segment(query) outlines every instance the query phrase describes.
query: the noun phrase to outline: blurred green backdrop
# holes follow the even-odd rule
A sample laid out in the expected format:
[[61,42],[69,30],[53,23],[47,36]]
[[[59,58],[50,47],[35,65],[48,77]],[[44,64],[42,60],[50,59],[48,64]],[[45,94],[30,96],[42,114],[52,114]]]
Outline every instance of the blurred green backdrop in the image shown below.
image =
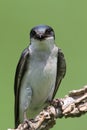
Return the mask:
[[[35,1],[31,0],[0,0],[0,130],[5,130],[8,128],[13,128],[14,126],[14,94],[13,89],[14,79],[15,69],[20,55],[22,50],[29,44],[29,32],[32,27],[39,24],[46,24],[51,26],[54,28],[56,35],[56,43],[58,43],[59,47],[61,47],[65,55],[67,63],[67,72],[66,76],[62,82],[61,86],[57,95],[57,97],[62,97],[70,91],[70,90],[79,88],[86,84],[87,84],[87,30],[87,1],[85,0],[43,0],[45,1],[39,0]],[[55,130],[57,129],[62,130],[71,129],[69,130],[77,129],[81,130],[87,128],[87,115],[83,116],[79,118],[59,119],[58,118],[57,123],[53,129]]]

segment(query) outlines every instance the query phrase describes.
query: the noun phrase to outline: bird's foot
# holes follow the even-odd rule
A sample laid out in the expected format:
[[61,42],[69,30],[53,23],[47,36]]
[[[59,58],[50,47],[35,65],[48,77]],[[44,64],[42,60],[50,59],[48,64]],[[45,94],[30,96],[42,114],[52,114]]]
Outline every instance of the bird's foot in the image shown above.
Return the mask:
[[27,117],[25,120],[24,118],[24,123],[26,123],[28,127],[29,128],[27,129],[32,128],[32,124],[36,123],[37,121],[33,119],[29,119],[28,121]]
[[32,124],[31,126],[31,121],[26,118],[25,120],[24,118],[24,124],[27,124],[28,129],[31,128]]
[[51,102],[51,106],[52,104],[55,108],[62,107],[62,100],[60,99],[55,99]]
[[61,118],[63,116],[62,113],[62,105],[63,101],[60,99],[54,99],[51,103],[52,106],[54,106],[57,114],[57,116]]

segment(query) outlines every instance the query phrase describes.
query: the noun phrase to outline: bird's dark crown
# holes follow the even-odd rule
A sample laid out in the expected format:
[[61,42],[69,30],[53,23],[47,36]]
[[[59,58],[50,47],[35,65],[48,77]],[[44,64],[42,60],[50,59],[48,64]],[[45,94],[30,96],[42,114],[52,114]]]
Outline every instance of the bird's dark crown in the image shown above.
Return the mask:
[[35,27],[31,29],[30,34],[30,38],[32,38],[42,41],[40,40],[44,40],[49,37],[53,37],[55,40],[55,34],[53,28],[47,25],[37,25],[39,26],[35,26]]

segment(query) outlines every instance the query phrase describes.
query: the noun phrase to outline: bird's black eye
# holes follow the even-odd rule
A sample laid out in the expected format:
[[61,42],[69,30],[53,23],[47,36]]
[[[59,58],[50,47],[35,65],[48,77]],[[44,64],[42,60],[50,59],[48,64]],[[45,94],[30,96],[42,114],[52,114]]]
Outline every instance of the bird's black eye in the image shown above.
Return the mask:
[[52,28],[48,28],[45,32],[47,35],[48,36],[53,36],[55,40],[55,34],[53,29]]
[[52,30],[53,29],[47,29],[46,32],[46,34],[50,34]]
[[30,35],[30,37],[34,37],[36,34],[37,33],[33,30],[31,30]]

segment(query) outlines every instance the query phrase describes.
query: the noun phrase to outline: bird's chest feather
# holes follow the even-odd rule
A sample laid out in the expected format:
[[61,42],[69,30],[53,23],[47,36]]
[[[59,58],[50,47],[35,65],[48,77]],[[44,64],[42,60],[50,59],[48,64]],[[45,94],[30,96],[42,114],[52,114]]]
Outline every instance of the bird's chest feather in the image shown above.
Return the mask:
[[53,57],[49,55],[47,56],[38,56],[33,58],[31,57],[32,60],[31,61],[29,64],[29,68],[27,74],[27,79],[28,79],[27,81],[30,85],[33,91],[33,99],[34,97],[37,101],[42,102],[43,98],[45,100],[49,94],[53,86],[54,88],[55,84],[56,74],[57,62],[57,58],[55,57]]
[[56,59],[52,59],[50,58],[47,60],[42,60],[40,61],[36,60],[33,62],[32,60],[29,71],[28,73],[31,80],[30,81],[34,80],[33,81],[33,83],[36,83],[33,85],[37,84],[37,85],[45,83],[48,84],[46,83],[51,81],[49,80],[52,80],[56,72]]
[[[27,114],[32,115],[33,115],[34,111],[39,111],[47,105],[45,103],[47,99],[51,100],[52,98],[53,93],[55,86],[56,77],[57,67],[57,50],[55,55],[54,52],[52,56],[52,54],[49,55],[41,53],[38,55],[32,55],[30,56],[27,64],[28,66],[27,65],[27,70],[24,77],[22,81],[22,87],[21,94],[20,94],[22,98],[20,99],[21,101],[20,105],[21,104],[25,104],[21,107],[19,108],[27,109]],[[29,92],[26,90],[30,90]]]

